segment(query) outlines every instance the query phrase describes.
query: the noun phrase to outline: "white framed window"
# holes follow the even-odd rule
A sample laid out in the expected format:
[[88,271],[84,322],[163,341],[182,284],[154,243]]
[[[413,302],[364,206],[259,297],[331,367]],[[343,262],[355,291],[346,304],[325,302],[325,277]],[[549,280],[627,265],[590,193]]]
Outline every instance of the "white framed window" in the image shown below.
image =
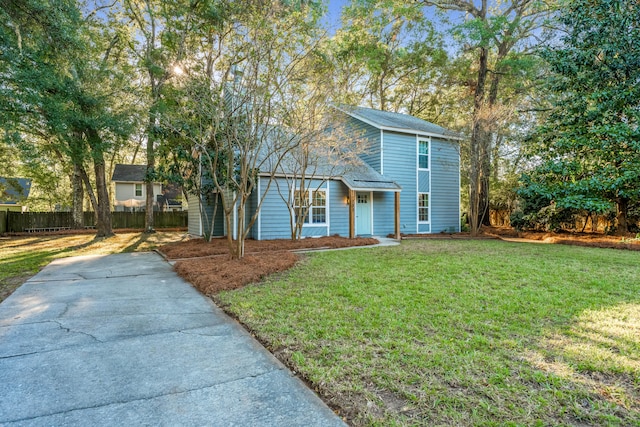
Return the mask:
[[137,197],[141,197],[142,195],[142,184],[136,183],[135,186],[135,196]]
[[429,139],[418,139],[418,165],[419,169],[424,169],[429,170]]
[[306,209],[306,214],[303,223],[306,225],[326,225],[327,211],[327,202],[326,189],[310,190],[305,191],[297,189],[294,194],[294,213],[297,215]]
[[429,193],[418,193],[418,221],[421,223],[429,223],[429,202],[430,197]]

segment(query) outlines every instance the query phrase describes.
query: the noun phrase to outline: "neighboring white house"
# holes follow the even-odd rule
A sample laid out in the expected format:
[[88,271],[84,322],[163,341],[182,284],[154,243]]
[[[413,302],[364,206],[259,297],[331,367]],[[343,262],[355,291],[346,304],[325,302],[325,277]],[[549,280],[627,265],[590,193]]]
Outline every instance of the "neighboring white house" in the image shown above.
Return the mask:
[[[146,202],[146,184],[144,181],[146,173],[146,165],[134,165],[116,164],[114,170],[111,181],[114,183],[115,190],[114,195],[114,211],[144,211]],[[181,194],[180,189],[174,185],[163,186],[161,183],[153,183],[154,198],[154,210],[169,211],[182,211]]]

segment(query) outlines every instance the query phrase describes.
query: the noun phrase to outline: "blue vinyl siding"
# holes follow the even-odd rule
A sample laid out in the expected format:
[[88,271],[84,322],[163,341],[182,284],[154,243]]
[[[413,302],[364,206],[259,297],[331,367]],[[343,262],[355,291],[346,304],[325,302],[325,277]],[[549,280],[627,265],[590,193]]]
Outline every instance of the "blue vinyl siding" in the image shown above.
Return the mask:
[[[220,197],[212,195],[207,198],[204,202],[204,211],[205,215],[202,215],[202,219],[200,219],[201,211],[200,213],[199,202],[197,195],[188,194],[189,207],[189,214],[188,230],[189,234],[200,236],[204,236],[208,231],[211,226],[212,216],[214,212],[214,200],[219,204],[215,212],[216,216],[214,224],[214,231],[213,236],[220,236],[224,235],[224,218],[223,209]],[[200,221],[202,221],[202,230],[200,230]]]
[[[264,240],[273,239],[285,239],[291,237],[290,214],[288,207],[279,192],[275,182],[273,182],[270,187],[262,204],[260,216],[261,214],[260,236],[257,235],[257,224],[253,227],[256,231],[255,238]],[[328,224],[326,225],[316,225],[303,227],[302,236],[308,237],[315,236],[327,236]],[[286,180],[281,178],[273,178],[279,182],[281,192],[285,197],[290,191]],[[312,181],[309,188],[314,189],[318,188],[320,181]],[[261,190],[262,195],[266,190],[266,179],[262,179]],[[331,200],[329,200],[328,210],[332,208]],[[319,188],[325,189],[328,187],[326,183]],[[330,189],[328,197],[332,197]]]
[[[400,193],[400,230],[401,234],[432,233],[459,231],[459,199],[460,195],[459,156],[459,143],[421,137],[419,139],[430,139],[429,154],[430,170],[418,170],[418,135],[383,130],[348,117],[348,131],[353,132],[354,137],[368,140],[365,152],[360,157],[377,171],[398,184],[403,189]],[[256,239],[287,239],[291,237],[289,209],[274,181],[270,186],[262,204],[259,221],[255,223],[249,235]],[[303,229],[302,236],[349,235],[349,208],[346,202],[349,190],[340,180],[333,180],[321,185],[327,192],[326,224],[308,224]],[[384,236],[395,232],[395,198],[393,192],[375,191],[372,193],[373,235]],[[267,189],[268,178],[262,178],[258,190],[248,200],[246,214],[247,223],[257,208],[257,204]],[[430,223],[418,223],[418,193],[429,193]],[[215,235],[223,235],[223,216],[221,206],[216,216]],[[190,211],[189,231],[194,234],[200,224]],[[276,179],[285,198],[289,193],[288,182],[282,178]],[[310,189],[317,189],[321,181],[314,181]],[[212,204],[208,203],[208,213],[212,212]],[[197,203],[192,203],[192,209],[197,209]]]
[[200,236],[200,220],[201,222],[200,216],[199,201],[197,196],[189,193],[187,196],[188,206],[189,204],[188,215],[188,234],[195,236]]
[[429,193],[430,191],[430,171],[426,171],[420,170],[418,173],[418,192],[421,193]]
[[432,149],[431,170],[432,175],[431,192],[431,233],[450,232],[460,232],[459,213],[460,181],[459,168],[459,145],[456,143],[450,143],[433,139],[431,145]]
[[348,194],[348,188],[340,181],[329,181],[329,211],[330,223],[329,234],[333,235],[337,234],[343,236],[349,237],[349,207],[346,201]]
[[[261,231],[259,238],[264,240],[268,239],[289,238],[291,234],[289,222],[290,214],[287,205],[282,199],[277,189],[275,182],[272,182],[267,194],[262,204],[260,213]],[[289,190],[285,179],[274,178],[279,180],[280,187],[284,195]],[[267,184],[266,179],[261,178],[261,195],[267,190]]]
[[[417,234],[417,140],[415,135],[384,131],[384,176],[389,177],[402,187],[400,195],[400,232],[404,234]],[[393,202],[389,205],[385,205],[385,211],[390,210],[390,214],[393,218]],[[374,204],[374,222],[379,207]],[[374,234],[383,235],[378,230],[374,229]],[[393,233],[393,219],[390,226]],[[388,195],[393,200],[393,194]]]
[[430,233],[431,231],[431,226],[432,225],[423,223],[418,225],[418,233]]
[[395,210],[395,199],[394,192],[374,192],[373,195],[373,232],[374,235],[384,237],[395,232],[394,228],[395,224],[394,220]]
[[359,154],[361,158],[377,171],[381,173],[381,139],[380,141],[381,132],[379,129],[367,124],[353,118],[350,118],[348,124],[349,129],[354,131],[354,138],[359,138],[368,141],[363,153]]

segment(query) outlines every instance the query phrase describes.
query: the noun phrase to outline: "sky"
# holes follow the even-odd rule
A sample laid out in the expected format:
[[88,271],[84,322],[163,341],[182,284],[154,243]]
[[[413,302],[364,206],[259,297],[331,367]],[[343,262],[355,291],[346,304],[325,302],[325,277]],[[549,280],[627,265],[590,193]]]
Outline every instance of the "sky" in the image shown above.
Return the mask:
[[343,6],[349,2],[348,0],[328,0],[328,11],[325,17],[324,21],[328,29],[332,32],[336,31],[340,24],[340,20],[341,10]]

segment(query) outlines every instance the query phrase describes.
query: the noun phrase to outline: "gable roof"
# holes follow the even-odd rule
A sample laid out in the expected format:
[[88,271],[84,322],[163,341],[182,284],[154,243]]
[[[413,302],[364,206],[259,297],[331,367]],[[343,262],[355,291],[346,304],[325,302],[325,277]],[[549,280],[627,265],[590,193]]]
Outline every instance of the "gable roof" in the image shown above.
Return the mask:
[[115,182],[144,182],[145,179],[147,166],[145,165],[134,165],[116,164],[113,172],[111,180]]
[[0,204],[15,204],[28,198],[30,192],[32,180],[27,178],[18,178],[0,177]]
[[416,134],[427,136],[441,137],[445,139],[462,140],[463,138],[457,133],[444,128],[440,126],[407,114],[383,111],[364,107],[346,106],[339,106],[337,109],[359,120],[382,130],[396,131],[398,132]]

